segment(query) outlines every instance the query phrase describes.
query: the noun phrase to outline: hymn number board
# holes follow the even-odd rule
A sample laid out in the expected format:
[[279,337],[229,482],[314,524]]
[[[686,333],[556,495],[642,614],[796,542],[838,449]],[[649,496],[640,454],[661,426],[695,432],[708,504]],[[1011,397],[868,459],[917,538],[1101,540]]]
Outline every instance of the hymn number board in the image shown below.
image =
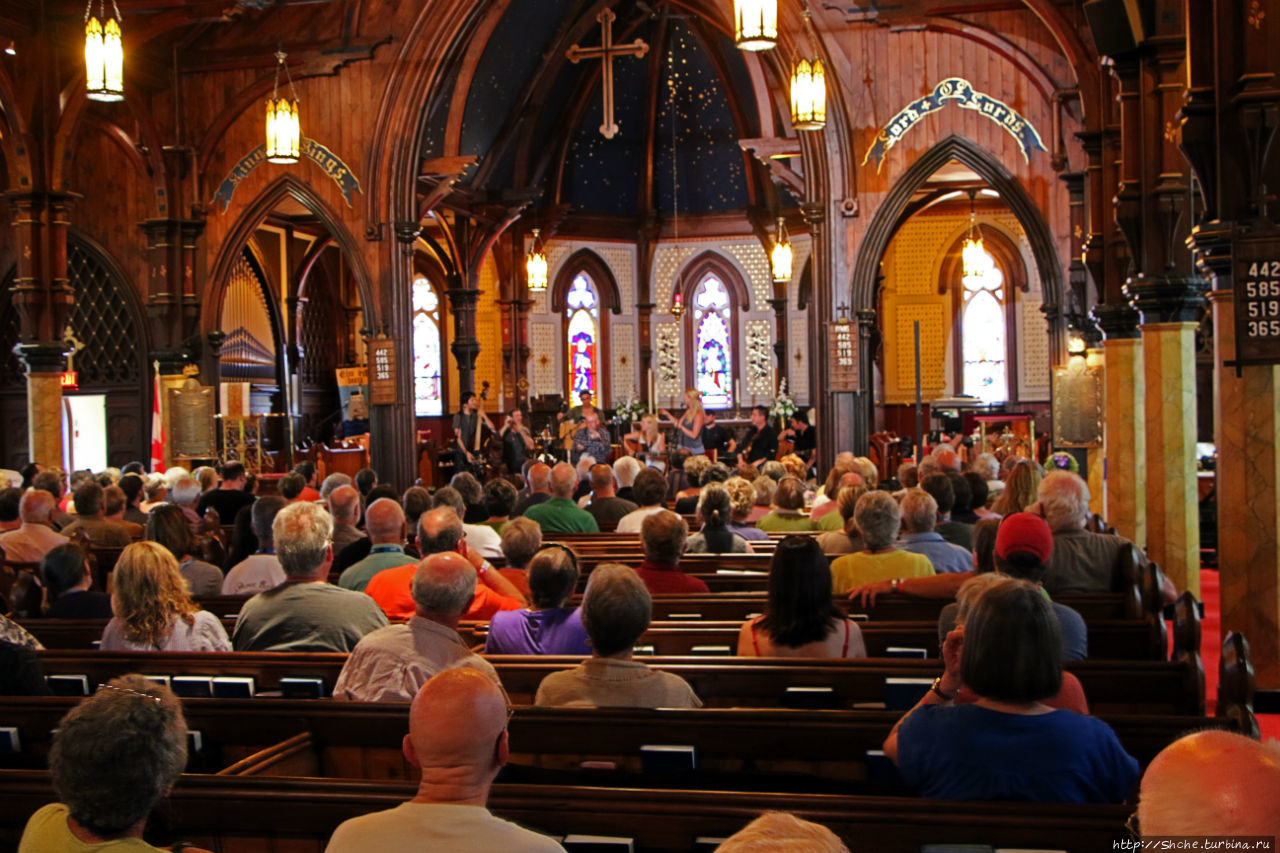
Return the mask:
[[829,356],[828,371],[828,382],[830,391],[859,391],[857,326],[845,318],[828,324],[829,336],[827,343]]
[[1239,364],[1280,364],[1280,231],[1238,238],[1235,248],[1235,290],[1236,358]]
[[370,403],[374,405],[385,405],[398,403],[396,380],[395,340],[388,338],[378,338],[371,341],[369,345],[370,375],[369,379],[370,391]]

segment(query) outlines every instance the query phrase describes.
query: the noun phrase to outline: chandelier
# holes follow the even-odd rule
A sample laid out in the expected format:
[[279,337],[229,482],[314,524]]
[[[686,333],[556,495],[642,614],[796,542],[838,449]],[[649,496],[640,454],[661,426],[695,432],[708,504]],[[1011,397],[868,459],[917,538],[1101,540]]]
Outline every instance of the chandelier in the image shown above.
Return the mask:
[[525,266],[529,291],[539,293],[546,291],[548,284],[548,263],[545,251],[539,246],[540,228],[531,229],[532,240],[530,250],[526,258]]
[[775,283],[784,283],[789,282],[792,276],[793,252],[788,237],[784,217],[778,217],[776,241],[771,253],[771,260],[772,278]]
[[969,231],[962,247],[962,275],[965,280],[982,279],[988,266],[986,251],[976,225],[976,218],[974,206],[975,190],[969,190],[970,204]]
[[807,131],[821,130],[825,126],[826,116],[826,92],[824,67],[820,59],[816,58],[811,62],[802,58],[795,64],[791,78],[790,88],[792,125],[796,130]]
[[[298,163],[300,151],[300,138],[299,103],[294,86],[285,61],[287,55],[282,51],[276,51],[277,64],[273,92],[266,105],[266,158],[268,162],[286,165]],[[282,67],[286,75],[291,97],[282,97],[279,92],[279,78]]]
[[92,0],[88,1],[85,12],[85,34],[86,94],[89,99],[104,102],[117,102],[123,100],[123,53],[120,15],[116,2],[112,0],[113,15],[108,18],[105,12],[105,0],[99,0],[99,12],[96,16],[92,14]]
[[775,47],[778,35],[777,20],[777,0],[734,0],[735,44],[739,49],[753,51],[764,51]]

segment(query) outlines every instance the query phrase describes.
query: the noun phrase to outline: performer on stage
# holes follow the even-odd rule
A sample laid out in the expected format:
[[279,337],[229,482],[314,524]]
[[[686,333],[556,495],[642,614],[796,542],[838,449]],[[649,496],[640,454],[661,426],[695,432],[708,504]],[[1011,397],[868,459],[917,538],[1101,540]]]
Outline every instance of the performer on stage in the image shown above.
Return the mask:
[[776,459],[778,442],[776,433],[768,420],[768,409],[763,406],[756,406],[751,411],[750,418],[752,425],[744,439],[739,456],[739,461],[761,466],[764,462]]
[[716,414],[708,409],[705,414],[704,426],[702,436],[703,444],[708,454],[712,455],[713,461],[724,461],[726,455],[732,451],[732,435],[729,429],[716,423]]
[[666,409],[661,410],[660,414],[667,418],[677,430],[677,445],[680,450],[695,455],[704,453],[702,435],[705,419],[705,414],[701,401],[701,395],[695,388],[688,388],[684,394],[688,405],[683,416],[678,420]]
[[481,424],[492,432],[496,431],[486,414],[479,410],[479,402],[475,393],[468,391],[461,396],[464,402],[460,411],[454,415],[452,423],[454,432],[454,454],[455,470],[460,471],[467,470],[474,473],[480,470],[479,455],[481,444]]
[[583,454],[591,455],[597,462],[607,464],[611,443],[611,432],[600,423],[598,412],[593,408],[586,414],[584,424],[573,434],[572,443],[572,461],[575,466]]
[[666,457],[665,438],[660,430],[657,416],[651,413],[642,416],[639,430],[625,434],[624,438],[633,454],[642,459],[647,466],[664,472],[666,466]]
[[527,455],[536,448],[530,430],[523,423],[523,414],[519,408],[514,408],[506,417],[501,433],[503,445],[503,460],[509,474],[521,474]]
[[793,452],[799,456],[807,462],[812,462],[816,444],[816,431],[809,423],[807,413],[802,410],[798,410],[792,414],[790,421],[790,428],[781,432],[780,438],[790,439],[794,443]]

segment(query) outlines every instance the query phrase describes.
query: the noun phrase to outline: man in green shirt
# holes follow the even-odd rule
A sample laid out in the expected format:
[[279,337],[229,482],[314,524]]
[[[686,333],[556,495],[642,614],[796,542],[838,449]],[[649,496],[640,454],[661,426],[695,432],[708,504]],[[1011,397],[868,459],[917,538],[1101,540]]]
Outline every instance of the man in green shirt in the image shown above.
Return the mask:
[[599,532],[595,517],[578,507],[571,498],[577,482],[577,473],[574,467],[561,461],[552,469],[550,486],[551,498],[526,510],[524,515],[538,522],[544,535],[550,533]]

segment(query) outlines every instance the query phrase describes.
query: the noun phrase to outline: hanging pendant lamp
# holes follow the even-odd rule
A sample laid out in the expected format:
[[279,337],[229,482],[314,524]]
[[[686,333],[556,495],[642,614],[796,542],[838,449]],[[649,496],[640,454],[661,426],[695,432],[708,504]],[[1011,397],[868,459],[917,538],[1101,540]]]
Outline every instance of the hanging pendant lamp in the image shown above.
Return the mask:
[[530,251],[526,258],[525,265],[529,292],[541,293],[546,291],[548,284],[548,262],[545,252],[539,244],[540,229],[536,228],[531,229],[532,241]]
[[[297,163],[300,155],[300,135],[299,103],[292,80],[285,62],[286,54],[280,50],[276,52],[277,65],[273,92],[266,105],[266,160],[271,163],[286,165]],[[292,97],[282,97],[279,92],[279,75],[283,67]]]
[[976,217],[974,203],[975,191],[969,190],[970,204],[969,232],[962,246],[962,276],[966,279],[982,278],[987,267],[986,253],[984,245],[976,226]]
[[776,0],[734,0],[735,44],[739,49],[753,51],[762,51],[774,48],[778,37]]
[[104,102],[117,102],[123,100],[123,57],[122,34],[119,11],[114,0],[112,0],[112,17],[106,17],[105,0],[99,0],[99,15],[92,15],[92,0],[88,1],[85,12],[85,44],[86,94],[89,99]]
[[793,251],[788,238],[784,217],[778,217],[776,241],[771,253],[771,260],[772,278],[775,283],[788,283],[792,278]]
[[825,127],[826,117],[826,91],[824,67],[820,59],[815,58],[812,62],[801,58],[794,66],[790,85],[792,126],[797,130],[804,131],[816,131]]

